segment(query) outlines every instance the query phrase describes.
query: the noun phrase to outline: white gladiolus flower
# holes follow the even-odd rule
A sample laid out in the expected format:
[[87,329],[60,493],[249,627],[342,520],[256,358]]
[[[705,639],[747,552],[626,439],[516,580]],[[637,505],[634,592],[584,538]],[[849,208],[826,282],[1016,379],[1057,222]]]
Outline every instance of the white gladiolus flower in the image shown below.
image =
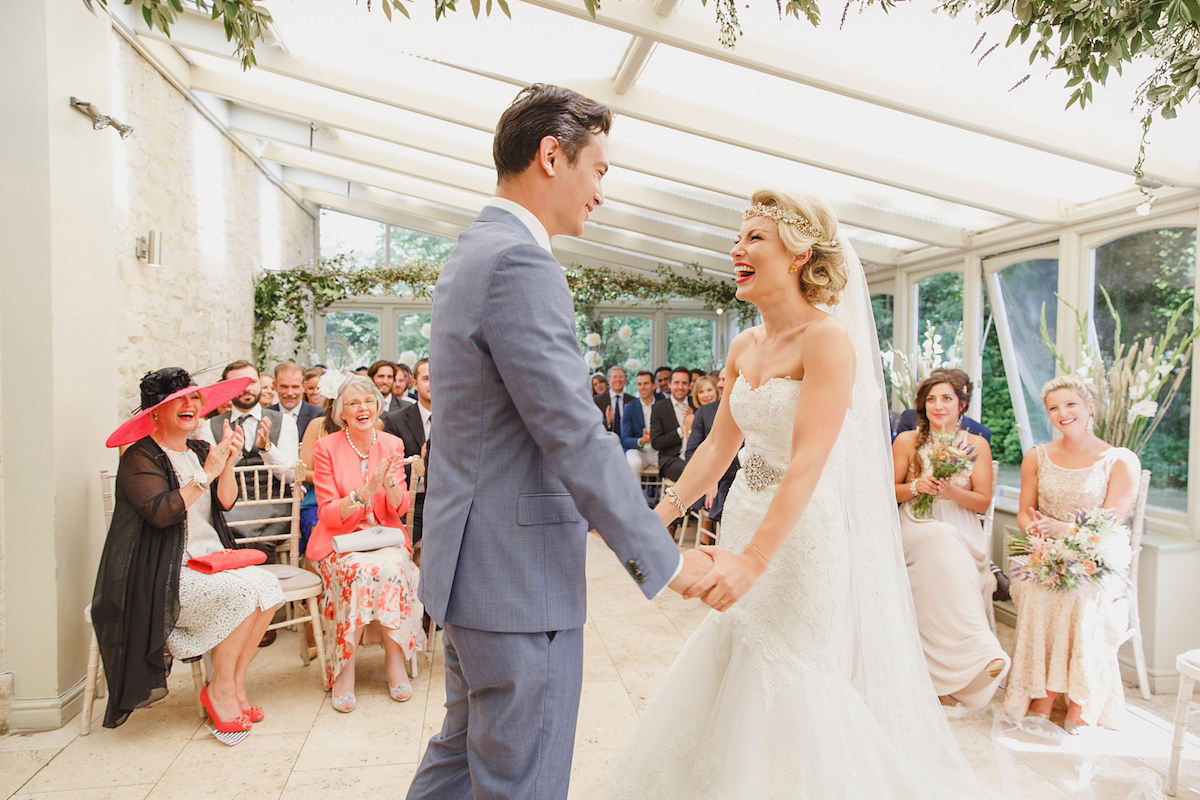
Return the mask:
[[631,326],[627,325],[623,325],[618,329],[617,334],[618,338],[622,341],[627,341],[632,337],[633,333]]
[[1131,423],[1138,417],[1152,418],[1157,414],[1158,408],[1157,402],[1153,400],[1142,400],[1132,405],[1128,412],[1128,419]]
[[584,344],[590,348],[594,348],[600,345],[602,340],[599,334],[594,332],[590,332],[584,338]]
[[398,361],[410,367],[417,361],[417,354],[409,349],[400,354]]
[[635,373],[640,370],[641,364],[640,359],[635,358],[631,358],[626,361],[624,366],[628,372]]
[[[588,368],[594,370],[599,368],[602,364],[602,358],[600,354],[594,350],[588,350],[584,356]],[[590,334],[598,339],[600,338],[594,334]]]
[[421,326],[420,332],[423,337],[427,339],[430,338],[431,332],[431,323],[426,323]]
[[1159,365],[1156,371],[1160,379],[1167,375],[1171,372],[1173,367],[1171,363],[1164,363]]

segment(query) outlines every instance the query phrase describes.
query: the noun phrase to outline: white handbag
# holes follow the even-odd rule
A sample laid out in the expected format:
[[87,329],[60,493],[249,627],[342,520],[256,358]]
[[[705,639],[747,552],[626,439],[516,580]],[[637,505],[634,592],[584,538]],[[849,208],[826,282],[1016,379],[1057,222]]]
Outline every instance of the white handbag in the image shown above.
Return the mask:
[[370,551],[393,546],[406,546],[406,535],[403,529],[376,525],[350,533],[332,536],[332,549],[337,553]]

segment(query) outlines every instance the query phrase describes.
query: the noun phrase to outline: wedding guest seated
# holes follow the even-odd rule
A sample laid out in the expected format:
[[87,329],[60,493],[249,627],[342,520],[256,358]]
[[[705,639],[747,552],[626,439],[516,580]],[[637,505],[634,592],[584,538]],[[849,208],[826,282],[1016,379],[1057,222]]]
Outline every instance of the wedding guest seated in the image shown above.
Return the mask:
[[[893,441],[901,432],[916,430],[918,426],[918,411],[914,409],[906,409],[899,414],[893,425]],[[970,433],[981,436],[990,444],[992,433],[988,427],[964,414],[961,418],[961,427]],[[955,374],[959,382],[968,384],[971,382],[967,373],[963,370],[952,368],[941,368],[934,372],[947,372]]]
[[608,382],[606,376],[602,373],[594,373],[591,378],[591,392],[594,397],[608,392]]
[[310,422],[322,416],[325,411],[321,405],[310,401],[306,398],[305,383],[305,370],[297,364],[290,362],[277,364],[274,371],[274,380],[278,401],[273,405],[268,405],[268,409],[280,412],[285,422],[289,421],[295,426],[298,442],[302,440]]
[[657,452],[660,476],[673,481],[678,480],[685,466],[682,450],[694,411],[687,401],[691,380],[690,371],[685,367],[675,367],[670,376],[671,397],[656,403],[651,409],[651,444]]
[[406,363],[397,361],[396,366],[396,375],[393,390],[393,396],[400,399],[406,398],[416,401],[416,396],[414,388],[415,384],[414,372]]
[[664,400],[671,396],[670,385],[672,370],[669,366],[660,366],[655,370],[656,400]]
[[264,407],[269,407],[276,402],[276,397],[275,382],[271,376],[261,376],[261,387],[260,404]]
[[394,362],[382,358],[369,366],[367,375],[373,381],[383,398],[380,414],[388,413],[393,410],[398,410],[402,402],[398,397],[393,397],[392,392],[396,375],[396,366]]
[[718,399],[722,398],[725,386],[725,380],[724,369],[722,368],[709,373],[709,378],[713,380],[718,395]]
[[625,370],[619,365],[614,365],[609,369],[607,383],[609,389],[594,396],[594,401],[604,417],[606,430],[620,435],[621,429],[621,415],[625,406],[634,401],[634,397],[625,392],[627,377]]
[[[936,371],[919,385],[916,396],[918,429],[899,434],[893,444],[896,501],[901,504],[901,536],[922,646],[935,689],[947,704],[960,704],[971,710],[984,707],[994,695],[1009,661],[989,623],[987,611],[997,582],[990,568],[990,553],[979,517],[990,505],[993,490],[992,457],[987,440],[960,428],[962,414],[969,404],[972,387],[961,371]],[[962,468],[948,477],[935,477],[935,463],[948,463],[955,458]]]
[[325,367],[314,366],[304,371],[303,380],[305,399],[310,403],[317,405],[322,405],[318,398],[317,385],[319,379],[326,371]]
[[637,373],[636,380],[637,399],[628,403],[621,418],[621,440],[627,461],[634,474],[640,476],[642,471],[657,466],[658,456],[651,443],[650,424],[651,411],[655,401],[653,375],[647,371]]
[[[251,378],[246,388],[232,401],[232,409],[197,427],[196,437],[211,444],[222,442],[222,427],[227,421],[233,427],[241,430],[246,444],[236,461],[235,467],[271,465],[271,474],[259,475],[260,496],[270,496],[270,481],[277,480],[289,486],[293,477],[292,468],[298,460],[298,437],[295,424],[284,424],[281,412],[262,408],[260,404],[260,372],[250,361],[238,360],[227,365],[222,372],[222,379]],[[287,517],[290,513],[289,503],[280,503],[266,506],[235,508],[226,516],[232,522],[271,517]],[[273,522],[235,526],[236,537],[265,536],[287,533],[288,522]],[[274,551],[273,542],[255,544],[270,554]],[[248,493],[255,492],[247,486]],[[269,640],[274,640],[272,631]]]
[[[684,451],[684,460],[688,461],[713,428],[720,403],[718,384],[723,382],[723,376],[716,380],[707,375],[697,380],[693,387],[692,394],[698,406],[692,417]],[[725,472],[698,503],[705,509],[709,522],[719,522],[722,515],[725,498],[740,466],[739,460],[736,456]]]
[[[355,661],[366,627],[376,622],[381,631],[389,693],[393,700],[405,701],[413,697],[404,662],[426,643],[421,624],[423,609],[416,595],[419,573],[411,558],[412,543],[402,521],[411,501],[404,479],[404,451],[400,439],[374,428],[384,398],[369,377],[355,375],[347,379],[338,390],[331,413],[341,432],[319,439],[314,446],[314,477],[318,506],[318,522],[309,539],[305,554],[317,565],[324,587],[321,601],[326,650],[330,655],[326,679],[332,688],[332,708],[344,713],[355,709]],[[379,525],[400,535],[396,544],[365,551],[335,552],[333,537]]]
[[[1006,689],[1005,709],[1014,719],[1026,714],[1047,719],[1060,695],[1067,705],[1063,726],[1070,734],[1086,724],[1116,729],[1125,706],[1117,655],[1118,643],[1127,626],[1126,583],[1120,575],[1098,582],[1083,580],[1073,589],[1053,589],[1032,580],[1012,579],[1011,592],[1018,611],[1013,662]],[[1078,511],[1101,507],[1123,520],[1134,501],[1141,467],[1136,455],[1128,449],[1109,445],[1092,432],[1096,403],[1092,388],[1074,376],[1061,376],[1046,383],[1041,394],[1050,421],[1062,437],[1050,443],[1035,445],[1024,457],[1021,470],[1020,508],[1016,522],[1028,535],[1058,538],[1070,532]]]
[[145,374],[140,383],[141,411],[115,431],[106,443],[110,448],[132,443],[121,457],[114,494],[114,509],[99,568],[90,611],[109,689],[104,727],[118,727],[133,711],[165,696],[172,658],[193,659],[212,650],[213,670],[200,698],[212,722],[212,733],[227,744],[236,744],[264,712],[251,703],[246,690],[246,674],[258,644],[283,596],[277,578],[254,565],[206,574],[188,566],[189,559],[211,556],[227,549],[238,551],[224,517],[238,497],[232,469],[243,445],[241,433],[225,422],[221,445],[214,445],[188,437],[203,422],[204,413],[243,391],[249,379],[230,379],[201,389],[183,368],[166,368]]

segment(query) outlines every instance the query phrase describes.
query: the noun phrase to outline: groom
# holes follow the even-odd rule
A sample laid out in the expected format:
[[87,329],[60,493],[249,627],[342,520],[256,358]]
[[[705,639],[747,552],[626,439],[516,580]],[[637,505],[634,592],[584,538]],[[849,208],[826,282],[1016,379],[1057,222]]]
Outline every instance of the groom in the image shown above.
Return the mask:
[[682,592],[709,570],[709,556],[691,549],[682,556],[657,515],[647,508],[616,439],[606,432],[588,390],[588,373],[577,346],[573,301],[562,269],[551,253],[550,236],[581,234],[590,211],[603,202],[600,182],[606,171],[610,110],[570,90],[538,83],[522,90],[498,122],[492,150],[498,173],[497,193],[461,237],[439,278],[434,295],[430,359],[439,366],[431,378],[439,403],[430,431],[439,455],[431,460],[420,596],[429,614],[445,627],[446,715],[441,731],[433,736],[408,793],[408,799],[549,800],[567,796],[582,677],[586,532],[594,527],[648,598],[665,587]]

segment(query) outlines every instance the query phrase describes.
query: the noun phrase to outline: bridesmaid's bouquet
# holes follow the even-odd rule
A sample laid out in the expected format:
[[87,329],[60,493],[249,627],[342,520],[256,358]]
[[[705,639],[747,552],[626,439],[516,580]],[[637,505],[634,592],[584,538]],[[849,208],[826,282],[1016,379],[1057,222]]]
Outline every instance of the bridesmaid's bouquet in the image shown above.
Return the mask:
[[1020,533],[1009,536],[1009,555],[1024,557],[1024,563],[1017,564],[1009,572],[1013,578],[1032,581],[1050,590],[1069,591],[1087,582],[1099,582],[1111,575],[1126,577],[1132,558],[1128,528],[1109,511],[1102,508],[1090,508],[1078,512],[1074,526],[1064,537],[1047,537]]
[[[974,460],[974,448],[967,444],[959,445],[955,443],[955,436],[937,434],[934,440],[935,444],[930,460],[932,477],[938,479],[950,478],[968,469]],[[932,517],[934,495],[926,494],[918,494],[912,502],[912,514],[919,519],[928,519]]]

